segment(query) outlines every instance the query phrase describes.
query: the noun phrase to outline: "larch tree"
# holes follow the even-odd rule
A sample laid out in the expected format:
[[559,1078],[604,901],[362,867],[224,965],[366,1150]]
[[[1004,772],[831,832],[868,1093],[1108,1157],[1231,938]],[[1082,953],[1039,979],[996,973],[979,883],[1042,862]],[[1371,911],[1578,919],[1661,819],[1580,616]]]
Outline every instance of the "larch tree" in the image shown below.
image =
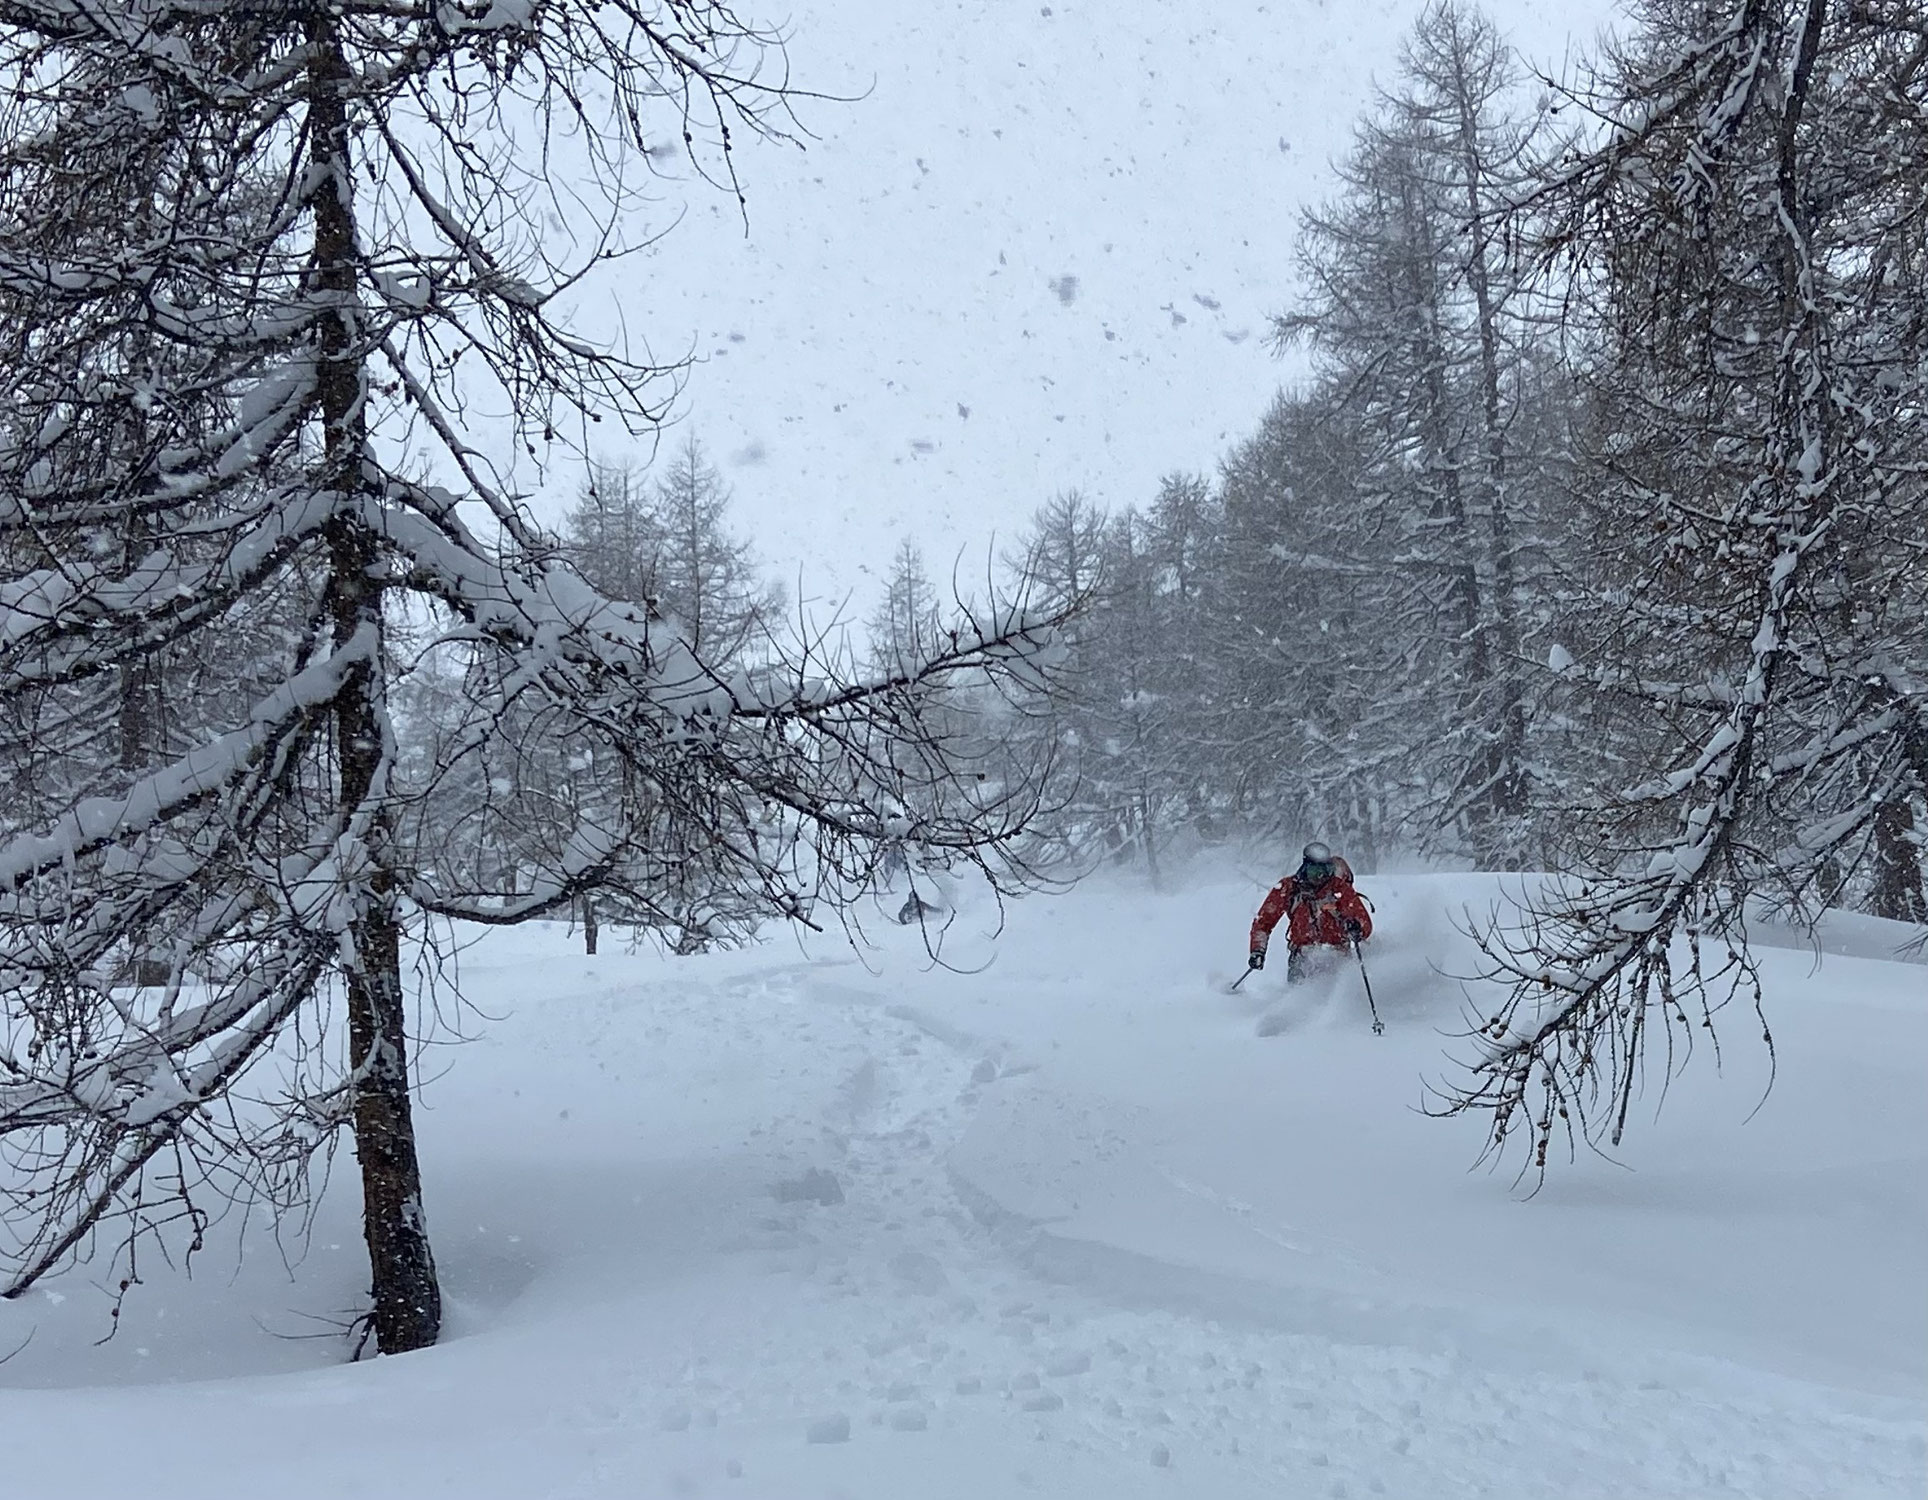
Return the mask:
[[[1076,872],[1089,867],[1097,822],[1091,802],[1094,782],[1082,765],[1090,740],[1087,706],[1095,653],[1103,650],[1111,627],[1096,608],[1085,608],[1063,636],[1064,669],[1055,676],[1018,729],[1029,739],[1027,753],[1057,765],[1065,778],[1057,814],[1040,833],[1040,861],[1059,871]],[[1036,598],[1071,608],[1091,604],[1102,597],[1106,513],[1076,488],[1059,493],[1039,507],[1001,562],[1020,588]]]
[[677,622],[695,650],[714,663],[739,658],[776,630],[783,605],[782,591],[759,575],[754,544],[732,534],[726,522],[732,493],[693,433],[675,446],[666,465],[650,484],[629,466],[596,464],[564,525],[569,557],[591,582],[617,597],[646,601]]
[[1214,664],[1205,656],[1201,634],[1217,506],[1208,484],[1197,476],[1168,476],[1147,512],[1131,508],[1110,517],[1074,489],[1041,506],[1006,563],[1041,597],[1080,603],[1081,621],[1067,634],[1065,667],[1056,693],[1036,717],[1071,775],[1059,816],[1062,861],[1076,868],[1099,858],[1143,861],[1154,882],[1161,877],[1163,854],[1173,835],[1188,825],[1209,833],[1223,804],[1205,731]]
[[1181,739],[1171,697],[1161,690],[1174,663],[1169,642],[1161,638],[1160,578],[1149,529],[1141,513],[1131,508],[1110,518],[1103,535],[1102,591],[1097,595],[1095,615],[1101,627],[1086,657],[1080,702],[1081,773],[1085,783],[1081,798],[1095,813],[1102,846],[1113,859],[1141,858],[1154,884],[1161,879],[1160,854],[1170,813],[1173,761],[1180,752]]
[[1586,861],[1482,934],[1499,1001],[1471,1018],[1469,1069],[1441,1100],[1446,1110],[1486,1112],[1495,1149],[1521,1139],[1540,1170],[1556,1140],[1619,1142],[1651,1050],[1664,1044],[1667,1076],[1736,1004],[1767,1034],[1746,934],[1750,904],[1831,898],[1853,870],[1883,914],[1921,919],[1921,818],[1928,781],[1928,582],[1919,541],[1928,527],[1922,380],[1928,368],[1928,29],[1912,0],[1655,0],[1577,104],[1598,121],[1597,139],[1562,164],[1530,207],[1550,294],[1560,297],[1594,441],[1579,463],[1598,504],[1597,595],[1562,648],[1562,673],[1583,707],[1605,704],[1639,757],[1618,785],[1600,775]]
[[645,602],[652,597],[655,586],[655,562],[661,550],[662,540],[647,481],[633,465],[592,460],[575,500],[564,519],[561,538],[571,560],[592,584],[615,597]]
[[1220,684],[1212,735],[1238,820],[1276,841],[1318,835],[1347,845],[1370,861],[1401,826],[1424,822],[1430,783],[1414,766],[1414,724],[1433,721],[1439,706],[1429,681],[1413,664],[1422,647],[1395,626],[1412,585],[1398,560],[1375,555],[1370,543],[1376,519],[1357,505],[1357,479],[1375,446],[1349,406],[1317,387],[1279,396],[1254,433],[1225,456],[1220,475],[1220,539],[1206,626]]
[[885,592],[866,622],[868,643],[867,658],[873,670],[884,673],[897,672],[929,650],[942,634],[942,612],[937,591],[930,577],[920,548],[910,538],[903,538],[895,550],[885,582]]
[[1344,190],[1333,204],[1305,215],[1300,245],[1303,299],[1274,323],[1278,343],[1309,342],[1326,392],[1369,444],[1345,513],[1350,544],[1324,568],[1338,587],[1370,556],[1388,581],[1404,580],[1379,612],[1378,633],[1401,642],[1378,666],[1386,694],[1409,699],[1405,775],[1427,782],[1417,815],[1428,841],[1466,850],[1489,867],[1504,867],[1525,848],[1532,788],[1523,666],[1522,487],[1513,442],[1522,395],[1517,370],[1523,336],[1504,213],[1529,175],[1535,122],[1517,106],[1518,72],[1509,48],[1487,18],[1457,0],[1436,0],[1421,17],[1401,52],[1399,71],[1339,168]]
[[[728,529],[729,489],[692,432],[675,445],[653,480],[632,464],[594,462],[563,524],[567,557],[592,584],[613,597],[637,600],[679,632],[707,665],[719,670],[760,667],[770,658],[782,625],[783,591],[760,576],[755,548]],[[622,893],[583,892],[579,903],[586,949],[595,953],[604,914],[663,932],[676,952],[690,953],[753,933],[759,912],[728,883],[700,878],[701,860],[683,862],[674,897],[660,887],[645,896],[640,907]],[[512,767],[517,794],[525,798],[529,815],[522,821],[529,837],[546,842],[552,860],[587,802],[606,795],[606,773],[583,748],[551,745],[550,753]]]
[[[228,1201],[303,1202],[316,1156],[352,1133],[371,1271],[368,1330],[382,1353],[434,1342],[441,1303],[416,1152],[403,948],[430,920],[523,921],[610,880],[643,897],[676,887],[691,859],[772,914],[808,921],[867,890],[885,850],[917,842],[1012,880],[1008,854],[1036,800],[1021,774],[989,791],[918,732],[927,693],[1030,676],[1052,621],[993,602],[878,683],[809,645],[747,677],[708,662],[674,626],[585,584],[509,495],[465,425],[478,404],[524,449],[606,417],[643,433],[657,419],[661,371],[568,331],[558,297],[623,249],[648,148],[679,139],[728,183],[734,135],[781,128],[786,99],[771,41],[714,0],[456,0],[425,6],[373,0],[8,1],[0,6],[0,290],[9,356],[0,370],[0,703],[15,747],[57,764],[70,746],[98,773],[52,784],[31,823],[0,837],[0,1203],[9,1236],[0,1295],[17,1296],[94,1242],[137,1282],[143,1245],[191,1255]],[[473,850],[512,846],[517,806],[488,797],[507,726],[592,749],[611,776],[543,867],[490,873]],[[99,706],[177,652],[242,659],[183,734],[142,736],[139,756],[102,756]],[[404,754],[392,708],[414,670],[436,658],[453,707],[435,744]],[[581,259],[563,264],[528,229],[564,199]],[[165,982],[137,989],[121,982],[136,950],[166,963]],[[473,796],[455,849],[436,802]],[[121,210],[62,216],[74,202]]]

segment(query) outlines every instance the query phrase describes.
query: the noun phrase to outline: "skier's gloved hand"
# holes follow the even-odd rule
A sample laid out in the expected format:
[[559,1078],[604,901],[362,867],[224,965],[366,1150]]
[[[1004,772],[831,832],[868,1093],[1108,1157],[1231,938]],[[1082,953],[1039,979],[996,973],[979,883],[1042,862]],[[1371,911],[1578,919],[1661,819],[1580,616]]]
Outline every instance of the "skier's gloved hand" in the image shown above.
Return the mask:
[[1263,970],[1265,959],[1265,954],[1263,950],[1253,950],[1248,957],[1248,970]]
[[1347,918],[1344,923],[1344,930],[1349,940],[1356,942],[1362,940],[1364,933],[1363,925],[1356,919]]

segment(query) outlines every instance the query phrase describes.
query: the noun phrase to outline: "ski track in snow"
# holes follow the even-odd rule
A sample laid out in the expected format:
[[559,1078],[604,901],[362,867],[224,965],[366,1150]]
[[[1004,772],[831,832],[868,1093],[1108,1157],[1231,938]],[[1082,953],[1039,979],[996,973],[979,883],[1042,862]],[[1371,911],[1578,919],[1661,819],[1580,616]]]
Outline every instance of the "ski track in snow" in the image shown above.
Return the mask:
[[[218,1428],[239,1394],[284,1494],[772,1495],[1648,1496],[1918,1496],[1924,1471],[1924,1427],[1904,1405],[1700,1360],[1644,1355],[1593,1327],[1479,1326],[1402,1288],[1371,1250],[1203,1180],[1161,1147],[1148,1112],[1063,1079],[1050,1042],[979,1031],[949,992],[991,978],[922,973],[899,953],[873,973],[847,959],[783,963],[757,951],[676,965],[646,956],[563,957],[554,931],[523,952],[476,949],[470,990],[515,1012],[454,1062],[446,1108],[457,1122],[502,1136],[472,1181],[437,1166],[452,1144],[429,1110],[430,1204],[451,1297],[451,1339],[426,1357],[237,1382],[32,1394],[0,1423],[16,1464],[53,1474],[82,1426]],[[1103,1242],[1084,1231],[1110,1171],[1128,1199],[1150,1181],[1285,1268],[1267,1282]],[[193,1443],[158,1438],[136,1471],[150,1496],[255,1492],[208,1486]],[[1249,1047],[1289,1047],[1295,1034],[1351,1046],[1349,1000],[1338,975],[1297,1002],[1302,1031]],[[1193,1025],[1243,1027],[1278,996],[1214,997],[1201,983]],[[1076,966],[996,973],[1068,1005]],[[374,1475],[328,1451],[348,1433],[402,1458]],[[627,1155],[667,1132],[676,1164],[659,1178]],[[1035,1206],[997,1166],[1015,1138],[1020,1167],[1040,1169]],[[100,1481],[13,1492],[75,1495],[120,1493],[106,1471]],[[1052,1208],[1051,1163],[1063,1164],[1075,1212]],[[1382,950],[1387,978],[1421,971],[1421,956]],[[1413,1030],[1410,994],[1388,1016]]]
[[[829,1112],[782,1126],[784,1149],[836,1172],[847,1201],[833,1207],[787,1203],[760,1220],[757,1249],[819,1317],[800,1316],[792,1336],[773,1330],[750,1371],[697,1380],[689,1397],[729,1418],[798,1423],[820,1408],[898,1435],[990,1414],[1072,1452],[1211,1468],[1214,1493],[1333,1495],[1489,1494],[1496,1474],[1511,1494],[1811,1496],[1835,1492],[1844,1471],[1857,1475],[1855,1494],[1909,1494],[1920,1475],[1904,1444],[1885,1474],[1881,1425],[1801,1411],[1808,1442],[1793,1453],[1784,1441],[1791,1413],[1775,1404],[1713,1401],[1650,1381],[1630,1390],[1598,1376],[1496,1375],[1462,1358],[1340,1342],[1226,1320],[1201,1319],[1105,1294],[1126,1291],[1092,1255],[970,1197],[944,1166],[984,1094],[1000,1086],[991,1047],[865,992],[801,978],[750,1024],[789,1030],[796,1052],[833,1058],[843,1080]],[[813,1333],[826,1321],[848,1330],[837,1349],[817,1347]],[[1250,1206],[1219,1201],[1210,1188],[1177,1182],[1229,1214],[1250,1215]],[[1283,1249],[1302,1254],[1303,1231],[1260,1230]],[[697,1004],[683,1024],[714,1012]]]

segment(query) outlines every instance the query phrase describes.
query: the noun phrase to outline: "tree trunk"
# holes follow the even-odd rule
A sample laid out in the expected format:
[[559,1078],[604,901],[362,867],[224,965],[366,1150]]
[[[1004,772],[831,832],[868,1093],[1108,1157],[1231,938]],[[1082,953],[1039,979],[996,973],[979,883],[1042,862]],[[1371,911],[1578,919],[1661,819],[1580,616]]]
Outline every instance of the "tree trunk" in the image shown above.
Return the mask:
[[[130,774],[145,770],[151,762],[150,750],[158,743],[157,698],[151,679],[154,669],[150,661],[124,662],[119,669],[118,698],[119,767]],[[143,934],[133,935],[130,979],[137,988],[164,987],[169,981],[172,965],[164,958],[157,958],[147,950]]]
[[598,937],[599,933],[596,910],[593,893],[584,892],[581,898],[581,906],[586,956],[596,956],[598,949]]
[[1450,361],[1438,283],[1448,251],[1435,240],[1428,203],[1407,183],[1404,211],[1413,233],[1425,236],[1406,269],[1419,341],[1412,353],[1419,366],[1422,405],[1417,426],[1424,473],[1437,479],[1438,486],[1428,510],[1442,549],[1445,602],[1452,622],[1452,729],[1471,738],[1469,761],[1449,794],[1462,826],[1478,854],[1484,855],[1489,846],[1485,818],[1502,769],[1498,742],[1484,722],[1483,701],[1492,676],[1482,585],[1464,494],[1462,455],[1455,429],[1455,407],[1444,377]]
[[[118,674],[118,765],[131,778],[150,767],[160,746],[158,667],[154,659],[136,659],[121,663]],[[166,959],[154,957],[146,948],[143,934],[133,935],[131,977],[136,988],[165,987],[170,977],[171,965]],[[129,523],[123,557],[130,570],[149,545],[148,528],[136,520]]]
[[1881,804],[1874,820],[1874,875],[1870,906],[1873,915],[1909,923],[1928,923],[1928,891],[1924,890],[1921,849],[1916,840],[1916,819],[1908,798],[1899,795]]
[[1143,849],[1152,890],[1159,891],[1163,889],[1162,877],[1156,849],[1156,831],[1151,799],[1148,790],[1141,781],[1139,796],[1139,813],[1143,837]]
[[372,1319],[379,1353],[398,1353],[432,1345],[438,1337],[441,1313],[440,1291],[422,1207],[420,1171],[413,1128],[403,996],[400,978],[400,926],[387,893],[379,892],[370,912],[353,925],[359,965],[347,975],[351,1064],[356,1074],[353,1121],[363,1192],[363,1230],[371,1265]]
[[1499,721],[1496,727],[1494,779],[1489,796],[1494,815],[1515,820],[1528,810],[1528,786],[1525,772],[1527,721],[1518,661],[1521,645],[1507,475],[1506,431],[1502,406],[1498,317],[1489,262],[1490,232],[1480,186],[1487,174],[1478,139],[1479,107],[1464,78],[1464,54],[1456,52],[1456,85],[1468,245],[1466,273],[1474,298],[1480,358],[1480,387],[1486,511],[1493,573],[1492,604],[1497,663],[1488,662],[1488,671],[1499,687]]
[[328,528],[327,608],[337,650],[362,637],[367,655],[348,674],[334,705],[339,807],[345,822],[358,825],[370,868],[363,877],[363,905],[349,925],[355,958],[346,975],[353,1127],[363,1189],[363,1228],[371,1265],[372,1324],[379,1353],[397,1353],[433,1345],[440,1331],[440,1292],[426,1230],[413,1122],[390,819],[386,809],[391,742],[383,677],[381,554],[378,538],[358,509],[366,444],[364,352],[359,325],[350,131],[344,97],[349,77],[335,14],[319,3],[310,13],[309,97],[315,294],[326,305],[318,320],[317,390],[322,424],[321,484],[333,494],[337,513]]

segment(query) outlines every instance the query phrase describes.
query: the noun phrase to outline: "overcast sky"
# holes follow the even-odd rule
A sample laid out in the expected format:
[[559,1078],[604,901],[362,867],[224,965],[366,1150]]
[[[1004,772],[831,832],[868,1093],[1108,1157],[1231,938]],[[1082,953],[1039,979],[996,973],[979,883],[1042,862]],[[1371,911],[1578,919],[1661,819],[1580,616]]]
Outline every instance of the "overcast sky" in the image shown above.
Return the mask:
[[[1206,470],[1253,425],[1290,369],[1265,348],[1266,317],[1290,298],[1293,231],[1300,208],[1331,191],[1329,166],[1419,8],[1418,0],[1070,0],[802,0],[789,17],[796,82],[853,102],[805,102],[806,150],[754,143],[739,152],[750,218],[687,170],[663,183],[660,242],[619,272],[620,318],[662,358],[693,354],[672,439],[694,430],[734,487],[738,528],[753,537],[769,570],[826,605],[847,596],[860,617],[899,537],[916,538],[940,577],[959,565],[968,583],[1044,499],[1073,486],[1112,508],[1147,501],[1171,470]],[[1605,0],[1503,0],[1490,9],[1522,49],[1556,66],[1611,18]],[[567,463],[514,476],[553,521],[580,474]],[[618,312],[590,300],[581,314],[595,332]]]

